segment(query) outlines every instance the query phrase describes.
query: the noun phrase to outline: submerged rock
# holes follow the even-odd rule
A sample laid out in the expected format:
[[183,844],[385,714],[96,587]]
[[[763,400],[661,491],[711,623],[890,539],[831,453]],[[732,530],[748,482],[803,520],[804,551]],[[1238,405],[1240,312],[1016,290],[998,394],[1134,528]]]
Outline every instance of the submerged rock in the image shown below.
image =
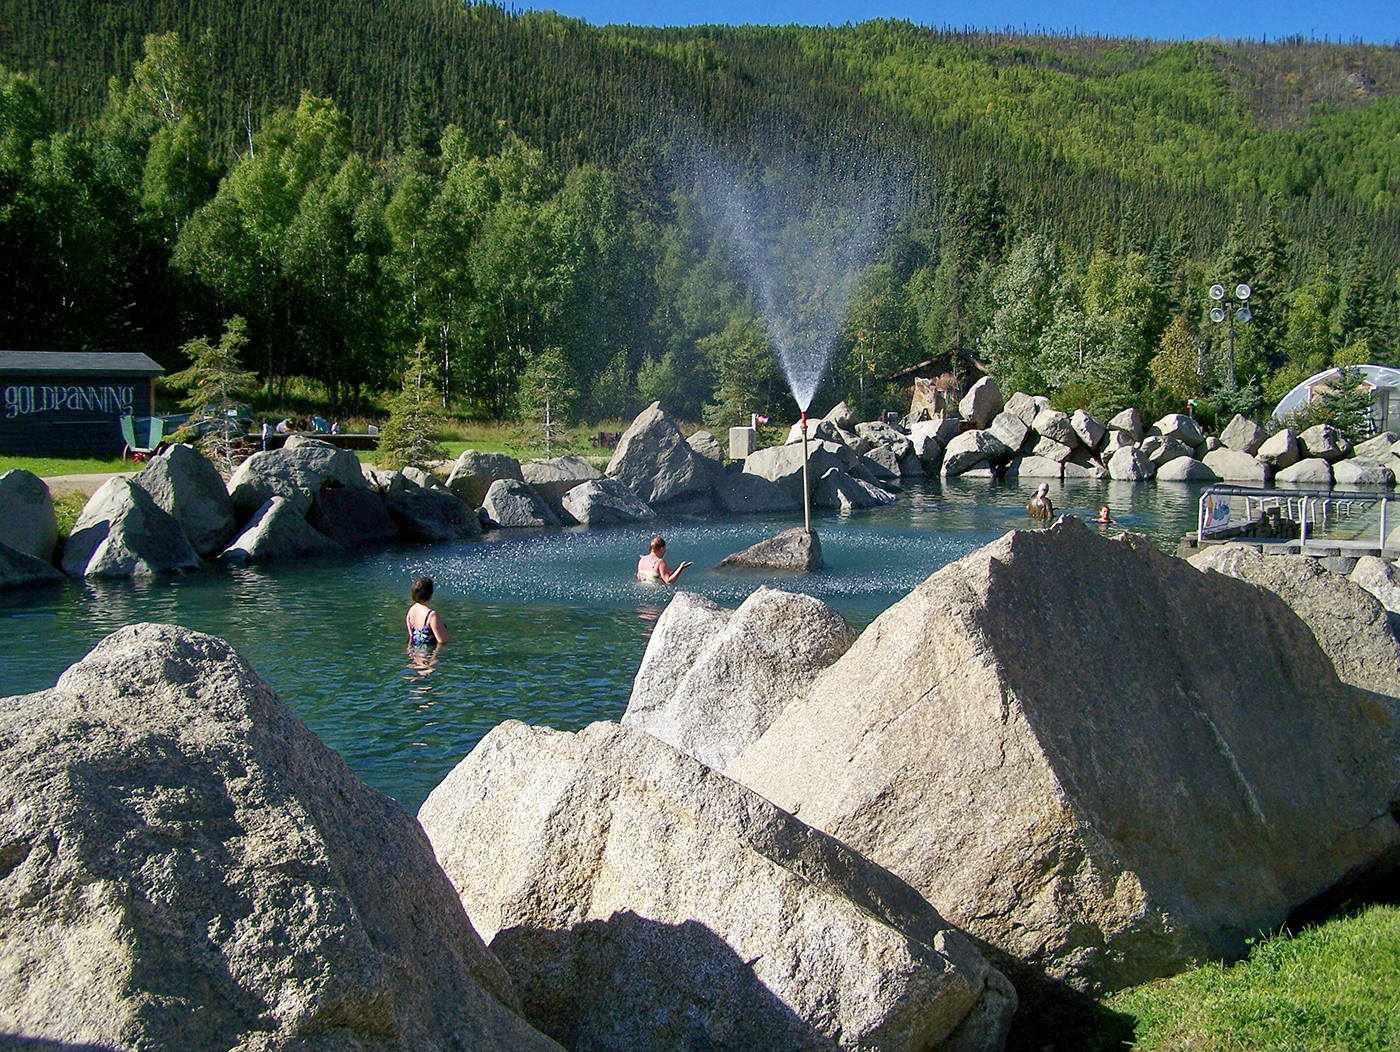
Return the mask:
[[741,567],[808,572],[819,569],[824,565],[819,541],[816,531],[800,527],[796,527],[725,558],[718,565],[722,567]]
[[418,816],[462,901],[520,989],[527,1020],[571,1049],[625,1049],[629,1052],[672,1052],[677,1049],[810,1050],[862,1049],[919,1052],[938,1048],[980,1004],[999,1026],[985,1048],[1000,1048],[1015,997],[1003,978],[908,886],[730,780],[644,733],[600,722],[572,735],[512,721],[496,726],[427,799]]
[[[631,698],[621,723],[649,733],[719,771],[765,731],[779,712],[826,667],[846,652],[856,635],[838,614],[815,597],[760,587],[714,630],[693,655],[677,653],[677,637],[699,637],[717,621],[714,611],[702,605],[672,601],[659,619],[638,672]],[[652,680],[658,670],[670,665],[682,665],[686,672],[666,690]],[[698,629],[672,629],[670,622],[695,617]]]
[[0,700],[0,792],[8,802],[2,829],[5,880],[0,881],[0,1014],[6,1031],[37,1047],[304,1050],[546,1050],[558,1047],[514,1014],[520,1003],[507,974],[478,938],[415,820],[400,805],[368,787],[308,730],[225,642],[172,626],[135,625],[111,634],[46,692]]
[[778,716],[764,736],[727,767],[725,772],[912,883],[944,916],[1003,950],[1080,987],[1109,990],[1177,971],[1197,959],[1240,957],[1253,936],[1276,929],[1294,908],[1356,876],[1389,868],[1400,855],[1400,828],[1391,816],[1385,709],[1341,681],[1306,625],[1274,594],[1164,556],[1144,537],[1108,540],[1068,516],[1046,531],[1018,531],[942,569],[874,621],[848,651]]

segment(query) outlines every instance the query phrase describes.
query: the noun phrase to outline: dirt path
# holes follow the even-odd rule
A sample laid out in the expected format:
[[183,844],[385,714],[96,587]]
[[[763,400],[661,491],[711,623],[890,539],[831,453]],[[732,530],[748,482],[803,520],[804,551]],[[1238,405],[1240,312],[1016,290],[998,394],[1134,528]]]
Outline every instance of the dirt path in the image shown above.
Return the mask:
[[55,495],[75,493],[91,496],[103,483],[112,478],[122,476],[130,477],[138,472],[117,472],[52,476],[42,479],[48,486],[51,493]]

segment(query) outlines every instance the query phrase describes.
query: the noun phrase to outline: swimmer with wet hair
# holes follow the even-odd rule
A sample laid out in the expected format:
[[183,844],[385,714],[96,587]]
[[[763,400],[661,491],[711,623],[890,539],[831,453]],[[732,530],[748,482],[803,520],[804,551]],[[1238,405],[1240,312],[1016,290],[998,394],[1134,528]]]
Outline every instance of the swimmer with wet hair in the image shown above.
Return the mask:
[[636,573],[639,582],[659,582],[669,585],[674,583],[686,567],[693,564],[686,560],[673,570],[669,567],[664,558],[666,540],[658,534],[651,540],[649,552],[640,556]]
[[410,646],[435,646],[449,641],[445,624],[440,616],[429,604],[434,592],[434,585],[431,578],[421,577],[414,581],[410,593],[413,604],[407,612],[406,621]]
[[1027,506],[1028,514],[1034,519],[1048,522],[1053,518],[1054,512],[1053,505],[1048,496],[1049,488],[1048,483],[1041,483],[1038,488],[1036,494]]

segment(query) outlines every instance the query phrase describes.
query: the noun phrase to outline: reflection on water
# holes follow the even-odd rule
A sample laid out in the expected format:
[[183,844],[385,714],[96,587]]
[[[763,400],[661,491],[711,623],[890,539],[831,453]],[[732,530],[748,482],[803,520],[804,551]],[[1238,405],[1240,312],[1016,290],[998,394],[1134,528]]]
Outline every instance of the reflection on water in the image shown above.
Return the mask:
[[[509,717],[569,729],[622,715],[650,632],[671,591],[641,585],[635,578],[636,559],[658,526],[512,533],[469,544],[406,548],[297,561],[294,565],[230,569],[160,581],[80,581],[63,588],[6,594],[0,614],[0,696],[45,689],[111,630],[140,620],[173,623],[226,638],[328,744],[340,751],[364,779],[413,808],[489,728]],[[936,570],[1014,528],[1031,526],[1024,507],[1035,487],[982,480],[930,482],[913,485],[897,504],[868,513],[817,518],[827,568],[810,576],[714,568],[721,558],[793,525],[791,519],[756,517],[709,523],[676,519],[660,524],[674,558],[694,560],[682,586],[733,607],[760,584],[807,592],[834,606],[858,629]],[[1056,508],[1089,520],[1107,503],[1116,522],[1109,535],[1127,529],[1147,533],[1168,551],[1194,523],[1199,485],[1078,482],[1050,486]],[[404,651],[403,623],[410,584],[418,575],[435,578],[435,605],[453,629],[454,642],[431,651]]]

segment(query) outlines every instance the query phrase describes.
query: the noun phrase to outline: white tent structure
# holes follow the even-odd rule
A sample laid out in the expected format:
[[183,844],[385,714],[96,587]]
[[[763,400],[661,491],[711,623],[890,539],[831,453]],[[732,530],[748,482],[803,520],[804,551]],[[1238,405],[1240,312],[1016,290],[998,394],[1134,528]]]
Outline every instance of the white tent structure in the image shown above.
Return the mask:
[[[1385,430],[1400,433],[1400,369],[1380,365],[1369,364],[1356,366],[1372,393],[1372,405],[1370,413],[1371,432],[1375,434]],[[1290,414],[1306,407],[1316,395],[1330,389],[1330,382],[1336,380],[1341,372],[1340,368],[1330,368],[1311,377],[1294,387],[1278,404],[1271,415],[1282,424]]]

